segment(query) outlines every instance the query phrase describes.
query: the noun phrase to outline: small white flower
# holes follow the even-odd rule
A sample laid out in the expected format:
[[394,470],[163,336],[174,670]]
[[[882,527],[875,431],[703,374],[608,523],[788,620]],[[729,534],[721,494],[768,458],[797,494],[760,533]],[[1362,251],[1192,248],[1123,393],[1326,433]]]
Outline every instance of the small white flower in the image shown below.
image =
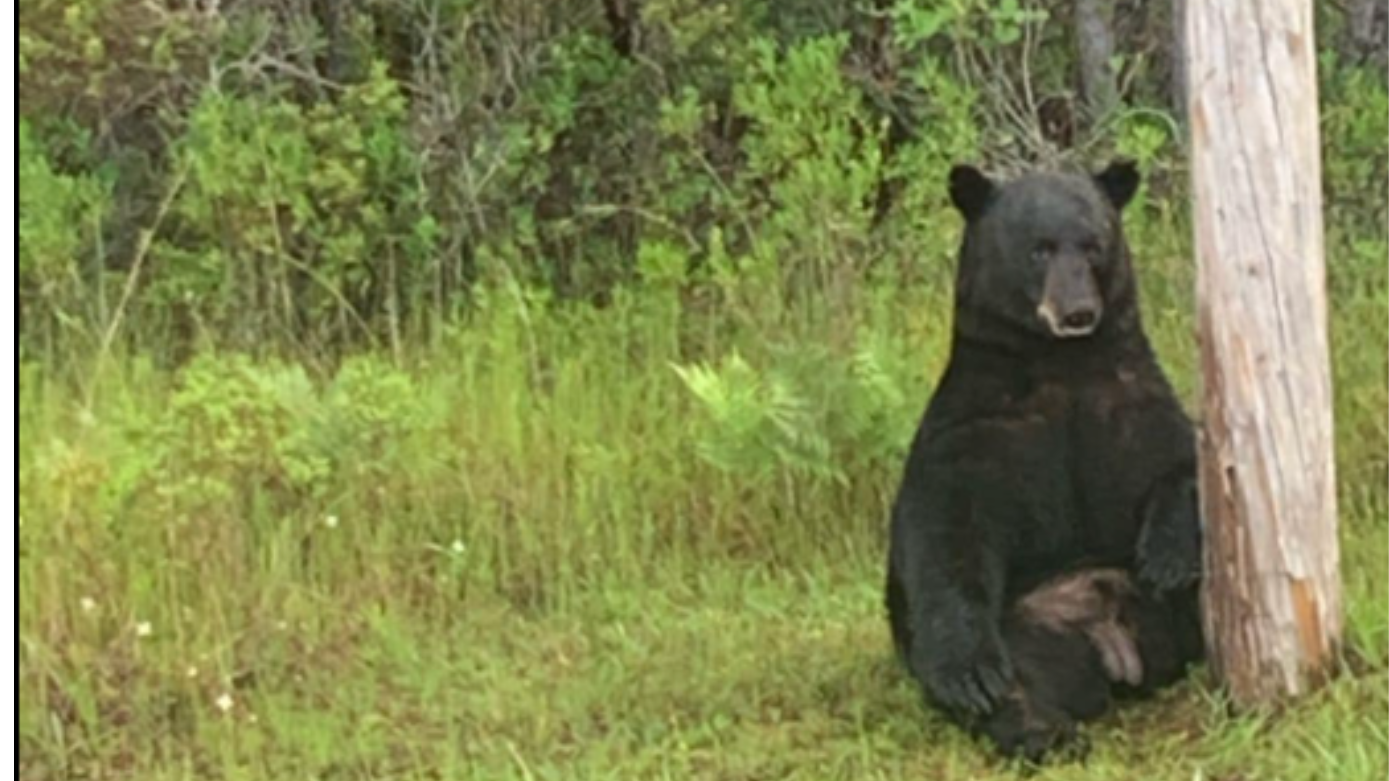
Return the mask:
[[146,621],[143,621],[136,624],[135,631],[137,637],[146,638],[153,636],[153,627],[151,623]]
[[199,676],[200,672],[197,666],[189,666],[186,671],[186,676],[190,679],[195,679]]
[[324,517],[323,524],[326,528],[331,530],[337,528],[339,524],[339,518],[335,515],[330,514]]
[[450,547],[451,553],[455,555],[461,555],[465,553],[467,549],[465,544],[461,539],[456,539]]
[[228,693],[222,693],[215,701],[215,705],[221,712],[226,713],[230,712],[235,707],[235,702],[232,696]]
[[95,599],[88,597],[82,597],[79,601],[79,605],[83,613],[90,614],[96,612],[98,605]]

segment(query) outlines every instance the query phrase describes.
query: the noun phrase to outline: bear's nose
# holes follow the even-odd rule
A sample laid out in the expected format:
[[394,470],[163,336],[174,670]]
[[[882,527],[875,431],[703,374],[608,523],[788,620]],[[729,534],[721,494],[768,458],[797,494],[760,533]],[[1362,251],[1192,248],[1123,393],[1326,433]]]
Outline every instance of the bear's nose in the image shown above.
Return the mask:
[[1092,328],[1095,324],[1098,316],[1094,310],[1085,309],[1069,313],[1062,319],[1062,326],[1068,330],[1084,330]]

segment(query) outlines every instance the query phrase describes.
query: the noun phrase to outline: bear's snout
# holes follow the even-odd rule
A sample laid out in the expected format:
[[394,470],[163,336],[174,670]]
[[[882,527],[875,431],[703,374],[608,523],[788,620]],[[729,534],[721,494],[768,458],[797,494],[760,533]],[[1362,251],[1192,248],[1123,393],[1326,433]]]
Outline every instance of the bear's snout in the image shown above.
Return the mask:
[[1089,336],[1098,327],[1102,314],[1102,305],[1096,281],[1088,265],[1082,261],[1057,260],[1048,270],[1045,281],[1042,301],[1037,310],[1038,316],[1043,320],[1051,334],[1058,338],[1075,338]]
[[1101,316],[1101,309],[1097,301],[1095,304],[1084,303],[1059,313],[1053,301],[1045,300],[1037,309],[1038,315],[1045,323],[1053,336],[1064,339],[1090,336],[1098,326]]

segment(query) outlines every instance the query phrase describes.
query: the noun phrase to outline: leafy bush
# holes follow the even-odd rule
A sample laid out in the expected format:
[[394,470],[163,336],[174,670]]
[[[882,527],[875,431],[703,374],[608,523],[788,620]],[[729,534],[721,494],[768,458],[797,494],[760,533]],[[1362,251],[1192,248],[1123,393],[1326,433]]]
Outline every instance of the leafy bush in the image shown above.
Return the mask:
[[21,120],[19,128],[18,282],[22,298],[31,300],[21,319],[47,341],[56,338],[55,328],[75,327],[83,337],[89,335],[96,313],[86,307],[101,298],[100,290],[105,274],[100,264],[104,259],[96,255],[97,265],[86,262],[94,256],[109,207],[108,190],[98,178],[89,174],[69,175],[56,170],[42,144],[37,140],[29,122]]
[[377,338],[382,320],[398,331],[408,308],[417,308],[427,300],[436,227],[428,213],[416,155],[405,132],[405,102],[397,86],[378,64],[365,82],[348,87],[334,105],[322,104],[307,111],[282,98],[241,98],[210,90],[194,110],[179,153],[188,178],[173,203],[173,223],[154,251],[159,276],[150,288],[155,300],[194,319],[201,328],[245,346],[277,335],[300,335],[312,344],[331,344],[348,336]]
[[197,357],[179,376],[179,386],[170,399],[169,412],[155,445],[162,457],[158,471],[151,472],[147,478],[158,481],[157,492],[172,501],[181,514],[197,512],[238,515],[238,510],[248,509],[262,492],[288,494],[310,488],[327,474],[328,466],[323,455],[306,446],[297,429],[313,414],[317,401],[312,385],[302,369],[278,365],[258,366],[244,356],[209,353]]

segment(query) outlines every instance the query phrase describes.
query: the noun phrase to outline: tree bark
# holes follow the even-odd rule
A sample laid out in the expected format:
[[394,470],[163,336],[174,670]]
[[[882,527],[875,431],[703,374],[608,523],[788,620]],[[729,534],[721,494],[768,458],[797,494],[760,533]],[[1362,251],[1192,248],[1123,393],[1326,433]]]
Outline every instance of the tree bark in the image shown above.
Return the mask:
[[1080,70],[1082,92],[1088,116],[1092,123],[1097,123],[1110,113],[1118,103],[1117,86],[1112,62],[1114,54],[1113,13],[1113,0],[1076,0],[1074,7],[1074,25]]
[[1383,66],[1389,58],[1389,0],[1352,0],[1348,13],[1343,51],[1352,61],[1371,61]]
[[1184,0],[1173,0],[1168,53],[1169,79],[1169,96],[1174,115],[1184,128],[1187,122],[1188,96],[1186,29],[1185,19],[1188,2]]
[[1342,624],[1322,223],[1316,67],[1311,0],[1225,0],[1189,3],[1186,18],[1192,163],[1205,426],[1201,446],[1201,494],[1206,523],[1206,571],[1203,594],[1207,641],[1213,669],[1239,706],[1260,706],[1311,690],[1333,670],[1341,643]]

